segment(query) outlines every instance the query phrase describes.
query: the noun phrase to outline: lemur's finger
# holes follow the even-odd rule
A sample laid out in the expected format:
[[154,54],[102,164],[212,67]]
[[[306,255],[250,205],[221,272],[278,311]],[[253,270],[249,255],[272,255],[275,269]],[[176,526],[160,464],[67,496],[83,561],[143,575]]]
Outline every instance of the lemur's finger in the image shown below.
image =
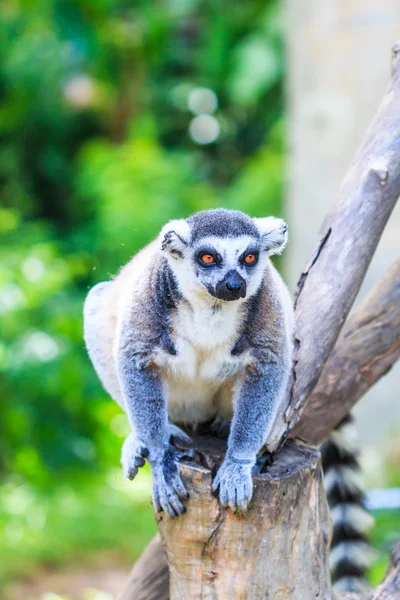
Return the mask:
[[229,504],[228,491],[225,485],[220,485],[219,490],[219,498],[221,502],[224,506],[228,506]]
[[179,476],[177,476],[174,480],[174,487],[176,492],[181,499],[185,500],[189,499],[190,496],[185,487]]
[[236,512],[237,508],[236,492],[236,488],[228,488],[227,492],[227,496],[228,500],[227,503],[230,509],[234,512]]
[[159,500],[161,508],[162,511],[169,512],[169,504],[165,487],[165,483],[164,481],[160,481],[158,488]]
[[140,448],[139,452],[141,456],[141,457],[146,458],[149,456],[149,452],[148,448],[143,446],[143,447]]
[[171,492],[168,493],[166,484],[165,483],[160,486],[160,502],[163,510],[167,513],[172,517],[176,517],[179,513],[175,511],[172,503],[171,505],[171,500],[175,493]]
[[161,508],[160,498],[159,494],[158,487],[154,482],[153,484],[153,494],[152,496],[154,508],[156,512],[162,512],[162,506]]
[[143,467],[145,464],[145,459],[140,456],[141,457],[137,457],[139,456],[135,457],[135,466],[139,468]]
[[136,476],[138,472],[138,468],[135,466],[131,466],[128,471],[127,476],[128,479],[132,481]]
[[237,505],[239,509],[242,513],[247,511],[251,496],[251,492],[248,488],[248,484],[245,484],[242,490],[238,493],[237,498]]
[[175,494],[169,494],[168,497],[170,506],[172,507],[175,512],[177,516],[186,512],[186,508]]
[[219,473],[217,473],[212,482],[212,490],[215,494],[217,492],[219,487],[220,483]]
[[233,504],[234,506],[232,510],[234,510],[234,512],[237,512],[239,509],[238,499],[239,493],[239,491],[236,487],[233,494]]

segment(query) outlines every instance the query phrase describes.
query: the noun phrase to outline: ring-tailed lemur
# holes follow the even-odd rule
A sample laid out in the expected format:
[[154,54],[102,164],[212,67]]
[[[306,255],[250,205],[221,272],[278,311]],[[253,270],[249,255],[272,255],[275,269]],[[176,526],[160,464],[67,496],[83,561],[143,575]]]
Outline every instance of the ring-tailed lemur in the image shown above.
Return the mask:
[[[258,452],[266,441],[276,408],[287,383],[291,362],[293,311],[288,291],[268,257],[283,250],[287,237],[287,226],[282,220],[272,217],[253,219],[241,212],[218,209],[198,213],[185,220],[173,221],[164,226],[159,237],[136,255],[111,282],[100,283],[89,292],[84,309],[85,340],[90,357],[105,388],[127,413],[132,429],[121,450],[124,474],[132,479],[148,457],[153,475],[153,499],[155,508],[175,516],[185,511],[182,501],[188,497],[178,473],[177,463],[182,455],[170,442],[173,437],[186,444],[191,440],[177,425],[194,426],[214,420],[212,430],[218,433],[230,430],[226,457],[213,482],[222,502],[233,509],[245,510],[252,496],[252,470]],[[359,506],[362,502],[362,494],[353,472],[357,467],[354,444],[350,443],[343,423],[322,447],[326,484],[334,521],[332,562],[334,578],[341,589],[357,588],[366,566],[367,546],[361,546],[369,519]]]
[[227,454],[212,483],[223,504],[235,510],[246,510],[252,496],[252,471],[258,453],[266,441],[282,394],[286,387],[291,366],[293,311],[289,294],[281,278],[269,260],[271,254],[280,253],[286,244],[287,226],[282,220],[272,217],[253,219],[241,212],[217,209],[197,213],[186,219],[172,221],[164,226],[159,237],[136,255],[111,282],[100,283],[89,292],[84,309],[85,340],[91,360],[105,388],[127,413],[133,431],[123,444],[122,463],[126,476],[133,478],[146,457],[151,465],[153,480],[153,500],[156,510],[163,510],[174,516],[186,511],[183,502],[188,496],[179,475],[177,464],[182,455],[170,442],[171,436],[188,439],[176,424],[193,426],[213,420],[216,429],[224,422],[230,422]]

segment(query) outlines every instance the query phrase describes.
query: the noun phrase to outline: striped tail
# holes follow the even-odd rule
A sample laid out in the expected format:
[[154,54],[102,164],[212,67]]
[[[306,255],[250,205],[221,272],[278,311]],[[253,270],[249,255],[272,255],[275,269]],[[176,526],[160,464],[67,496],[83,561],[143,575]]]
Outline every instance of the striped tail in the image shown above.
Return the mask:
[[359,592],[364,590],[369,586],[365,576],[373,560],[374,554],[367,537],[368,531],[373,524],[373,517],[366,511],[364,493],[358,458],[357,434],[352,415],[350,413],[335,429],[321,445],[322,461],[324,473],[324,482],[333,521],[333,534],[330,557],[330,567],[335,591],[340,592],[352,591]]

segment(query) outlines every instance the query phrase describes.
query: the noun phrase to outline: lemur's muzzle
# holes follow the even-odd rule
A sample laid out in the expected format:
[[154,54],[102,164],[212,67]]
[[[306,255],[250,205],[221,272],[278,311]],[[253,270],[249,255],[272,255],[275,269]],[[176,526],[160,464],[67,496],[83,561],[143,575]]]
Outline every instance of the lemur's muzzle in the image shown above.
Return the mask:
[[240,275],[236,270],[230,270],[226,275],[221,281],[217,283],[216,288],[216,297],[222,300],[229,301],[236,300],[240,298],[244,298],[246,295],[246,281]]

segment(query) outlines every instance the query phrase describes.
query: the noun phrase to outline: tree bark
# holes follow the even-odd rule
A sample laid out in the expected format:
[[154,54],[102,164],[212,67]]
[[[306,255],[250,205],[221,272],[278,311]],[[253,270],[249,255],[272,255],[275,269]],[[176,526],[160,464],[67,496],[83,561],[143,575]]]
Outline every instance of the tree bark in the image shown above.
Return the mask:
[[355,310],[343,329],[334,350],[325,367],[318,383],[306,403],[298,424],[290,435],[300,437],[313,444],[319,444],[329,433],[349,412],[353,406],[372,385],[387,372],[400,356],[400,259],[397,259],[392,266]]
[[363,279],[382,232],[400,193],[400,159],[399,142],[400,120],[400,43],[393,47],[392,74],[391,84],[344,180],[337,198],[322,226],[319,239],[310,259],[300,278],[295,297],[296,316],[293,379],[267,444],[268,451],[276,450],[284,437],[298,422],[300,412],[307,398],[315,387],[325,364],[331,353]]

